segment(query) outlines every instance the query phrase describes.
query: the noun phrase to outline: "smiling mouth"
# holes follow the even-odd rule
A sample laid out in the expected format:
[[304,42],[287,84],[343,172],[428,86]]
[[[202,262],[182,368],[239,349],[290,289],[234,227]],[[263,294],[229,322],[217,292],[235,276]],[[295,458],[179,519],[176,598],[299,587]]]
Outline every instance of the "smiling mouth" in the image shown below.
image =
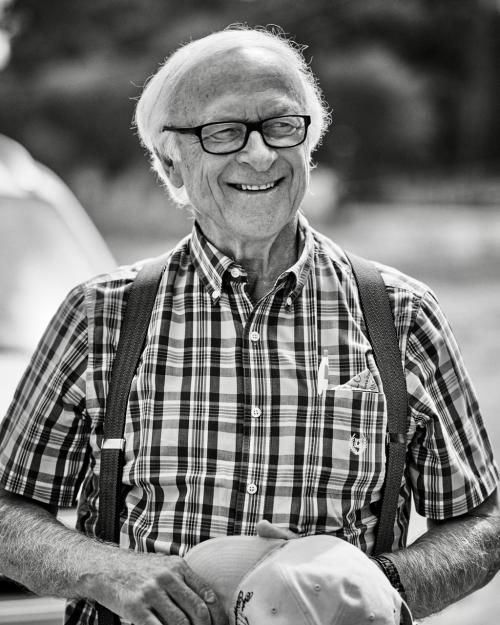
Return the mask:
[[264,184],[256,185],[240,183],[227,183],[232,187],[239,191],[252,192],[263,192],[268,191],[276,187],[284,179],[282,178],[278,179],[278,180]]

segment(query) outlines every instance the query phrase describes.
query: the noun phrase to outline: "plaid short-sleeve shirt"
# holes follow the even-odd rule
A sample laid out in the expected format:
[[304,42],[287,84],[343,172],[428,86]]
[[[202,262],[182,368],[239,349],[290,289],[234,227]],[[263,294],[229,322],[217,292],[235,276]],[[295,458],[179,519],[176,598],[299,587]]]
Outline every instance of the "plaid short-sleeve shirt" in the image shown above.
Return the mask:
[[[297,263],[279,277],[271,291],[254,306],[247,295],[245,269],[210,245],[197,227],[170,254],[152,313],[146,344],[131,390],[125,428],[124,504],[121,513],[121,547],[181,555],[198,542],[221,534],[253,534],[256,522],[263,518],[304,535],[327,533],[344,538],[369,553],[372,549],[385,469],[386,400],[366,331],[353,276],[344,252],[301,219],[302,250]],[[73,505],[81,487],[78,527],[90,535],[95,534],[101,443],[108,385],[127,296],[139,264],[92,280],[72,290],[49,326],[21,382],[0,431],[0,485],[10,491],[61,507]],[[401,492],[394,545],[405,545],[411,491],[419,513],[436,520],[461,515],[482,502],[495,489],[498,473],[472,388],[450,328],[429,288],[393,269],[380,266],[394,312],[409,395],[411,422],[408,433],[409,459]],[[69,604],[67,622],[87,625],[97,622],[92,605],[86,601]],[[318,371],[324,354],[328,359],[328,383],[322,394],[318,394]]]

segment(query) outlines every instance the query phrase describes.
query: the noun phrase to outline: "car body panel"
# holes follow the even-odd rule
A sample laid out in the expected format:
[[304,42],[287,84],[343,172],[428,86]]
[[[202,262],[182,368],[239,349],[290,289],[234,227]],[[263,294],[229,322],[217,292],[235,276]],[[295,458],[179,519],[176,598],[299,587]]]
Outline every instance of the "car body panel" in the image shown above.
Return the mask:
[[[0,135],[0,294],[0,420],[3,418],[14,395],[15,389],[45,328],[68,292],[75,286],[95,275],[111,270],[116,264],[103,239],[79,202],[58,176],[32,158],[26,150],[16,142]],[[17,594],[15,584],[0,575],[0,624],[49,625],[62,623],[65,600],[36,596],[19,588]],[[67,525],[74,525],[74,511],[62,511],[58,518]]]

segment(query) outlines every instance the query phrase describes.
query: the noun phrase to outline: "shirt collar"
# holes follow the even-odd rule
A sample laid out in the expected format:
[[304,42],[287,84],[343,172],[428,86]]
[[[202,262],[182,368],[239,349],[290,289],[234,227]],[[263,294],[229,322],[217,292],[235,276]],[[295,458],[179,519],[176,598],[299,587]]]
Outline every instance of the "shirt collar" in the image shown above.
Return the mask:
[[298,231],[300,238],[300,246],[301,252],[295,264],[290,267],[290,269],[283,273],[280,278],[287,277],[287,288],[285,288],[284,298],[286,301],[287,308],[290,308],[294,301],[300,294],[309,276],[314,260],[314,248],[315,246],[313,234],[308,222],[304,215],[300,213],[298,223]]
[[[196,222],[192,231],[190,244],[192,261],[202,283],[215,303],[219,300],[221,296],[224,273],[237,262],[223,253],[207,240]],[[291,306],[304,287],[312,266],[314,257],[314,238],[307,219],[299,213],[298,227],[301,251],[298,260],[287,270],[280,275],[277,282],[285,285],[284,292],[284,298],[287,303],[287,308]]]
[[206,239],[197,223],[195,223],[192,231],[190,248],[192,260],[194,266],[202,283],[214,302],[219,301],[222,290],[222,282],[224,274],[229,267],[234,264],[234,260],[221,252],[212,244]]

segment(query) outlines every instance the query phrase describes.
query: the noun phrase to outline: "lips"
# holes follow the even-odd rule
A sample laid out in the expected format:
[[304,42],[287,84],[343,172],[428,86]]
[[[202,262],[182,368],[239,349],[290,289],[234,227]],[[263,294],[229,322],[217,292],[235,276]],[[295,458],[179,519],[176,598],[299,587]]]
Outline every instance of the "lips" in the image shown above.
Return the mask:
[[274,188],[281,182],[282,178],[274,181],[260,184],[238,183],[227,183],[232,187],[239,191],[252,192],[261,192],[268,191]]

